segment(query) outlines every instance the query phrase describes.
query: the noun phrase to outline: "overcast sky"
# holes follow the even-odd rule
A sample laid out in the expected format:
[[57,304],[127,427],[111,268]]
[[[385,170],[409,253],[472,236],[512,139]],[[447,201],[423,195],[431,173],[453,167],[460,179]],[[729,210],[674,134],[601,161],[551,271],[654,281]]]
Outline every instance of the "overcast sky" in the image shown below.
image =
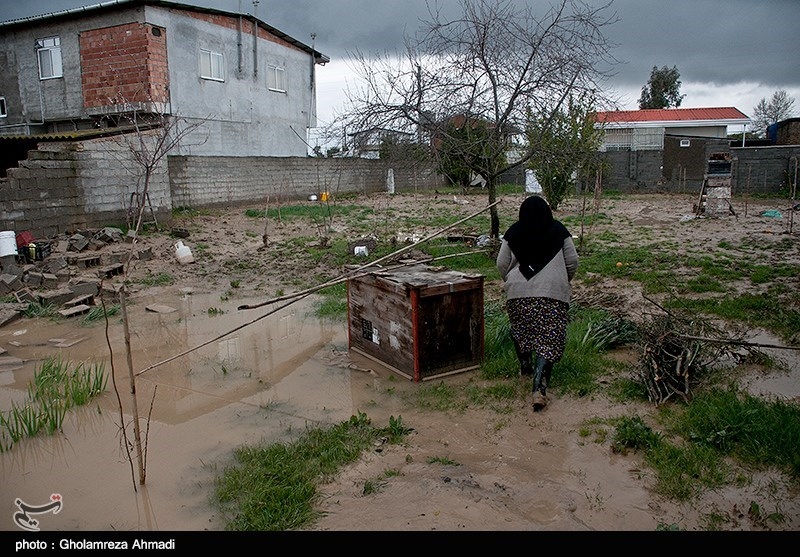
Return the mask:
[[[609,85],[621,99],[623,109],[637,109],[641,87],[647,83],[653,67],[676,66],[681,78],[682,108],[734,106],[750,117],[760,98],[769,99],[776,90],[784,89],[795,99],[794,116],[800,115],[800,0],[613,0],[608,13],[615,13],[620,20],[605,29],[605,36],[616,46],[613,53],[620,62]],[[404,32],[411,35],[427,15],[426,0],[257,0],[256,15],[262,20],[308,45],[312,44],[311,33],[315,34],[314,47],[331,58],[331,63],[318,69],[318,111],[321,125],[343,102],[342,91],[347,82],[349,53],[357,50],[368,54],[402,49]],[[102,3],[90,0],[0,0],[0,18],[7,20]],[[180,3],[216,8],[233,12],[254,13],[253,0],[184,0]],[[454,14],[460,13],[457,0],[439,0],[442,6]],[[550,0],[528,0],[549,6]],[[600,6],[609,0],[588,0]]]

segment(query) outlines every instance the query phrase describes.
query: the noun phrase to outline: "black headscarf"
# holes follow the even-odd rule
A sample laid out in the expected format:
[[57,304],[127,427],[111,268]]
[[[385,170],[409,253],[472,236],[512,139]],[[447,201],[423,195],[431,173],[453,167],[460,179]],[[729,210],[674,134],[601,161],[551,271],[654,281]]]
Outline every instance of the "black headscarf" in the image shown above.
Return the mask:
[[548,264],[563,247],[563,242],[570,234],[564,225],[553,217],[552,211],[549,205],[543,197],[536,195],[526,197],[520,207],[518,221],[511,225],[504,236],[514,254],[519,262],[520,271],[528,280]]

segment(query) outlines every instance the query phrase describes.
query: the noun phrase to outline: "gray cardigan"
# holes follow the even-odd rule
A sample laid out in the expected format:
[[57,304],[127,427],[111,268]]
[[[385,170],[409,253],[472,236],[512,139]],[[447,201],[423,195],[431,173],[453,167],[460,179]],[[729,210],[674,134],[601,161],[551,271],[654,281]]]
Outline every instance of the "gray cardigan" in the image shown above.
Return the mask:
[[578,267],[578,255],[571,237],[564,239],[563,248],[542,270],[528,281],[519,270],[517,261],[507,241],[503,238],[496,262],[497,268],[504,282],[503,286],[507,299],[531,297],[546,297],[569,303],[571,294],[571,287],[570,283],[575,274]]

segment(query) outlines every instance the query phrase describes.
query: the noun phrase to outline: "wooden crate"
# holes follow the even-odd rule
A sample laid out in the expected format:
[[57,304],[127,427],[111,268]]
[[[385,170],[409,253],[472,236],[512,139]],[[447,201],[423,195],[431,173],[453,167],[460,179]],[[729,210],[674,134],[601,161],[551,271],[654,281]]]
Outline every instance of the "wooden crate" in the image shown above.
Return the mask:
[[484,276],[470,275],[418,265],[397,270],[373,272],[348,280],[348,331],[349,349],[376,361],[403,376],[416,382],[475,369],[481,365],[484,348],[483,291]]

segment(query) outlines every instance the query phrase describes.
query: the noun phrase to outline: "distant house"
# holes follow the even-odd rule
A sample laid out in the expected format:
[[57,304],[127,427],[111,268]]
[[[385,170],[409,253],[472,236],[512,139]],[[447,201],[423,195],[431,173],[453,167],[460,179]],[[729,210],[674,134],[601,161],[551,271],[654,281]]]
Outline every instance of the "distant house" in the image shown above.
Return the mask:
[[0,23],[0,137],[46,136],[68,138],[70,133],[86,130],[104,130],[123,125],[134,113],[139,121],[147,121],[149,115],[167,115],[203,124],[172,153],[211,156],[307,156],[306,130],[316,126],[315,66],[330,61],[324,54],[252,16],[158,0],[117,0],[100,4]]
[[382,147],[390,145],[395,145],[404,143],[408,143],[414,140],[414,134],[386,128],[378,127],[368,129],[351,134],[351,143],[346,155],[370,159],[379,159]]
[[698,191],[704,180],[709,161],[713,154],[730,153],[731,143],[728,138],[728,126],[745,128],[752,122],[745,114],[733,107],[714,108],[682,108],[597,112],[595,127],[604,130],[603,142],[600,149],[606,163],[606,171],[604,175],[604,187],[624,191]]
[[601,151],[620,150],[663,150],[665,135],[723,139],[727,138],[729,126],[746,126],[751,123],[750,119],[738,109],[730,107],[720,108],[689,108],[655,109],[597,112],[595,127],[604,129],[604,139]]

